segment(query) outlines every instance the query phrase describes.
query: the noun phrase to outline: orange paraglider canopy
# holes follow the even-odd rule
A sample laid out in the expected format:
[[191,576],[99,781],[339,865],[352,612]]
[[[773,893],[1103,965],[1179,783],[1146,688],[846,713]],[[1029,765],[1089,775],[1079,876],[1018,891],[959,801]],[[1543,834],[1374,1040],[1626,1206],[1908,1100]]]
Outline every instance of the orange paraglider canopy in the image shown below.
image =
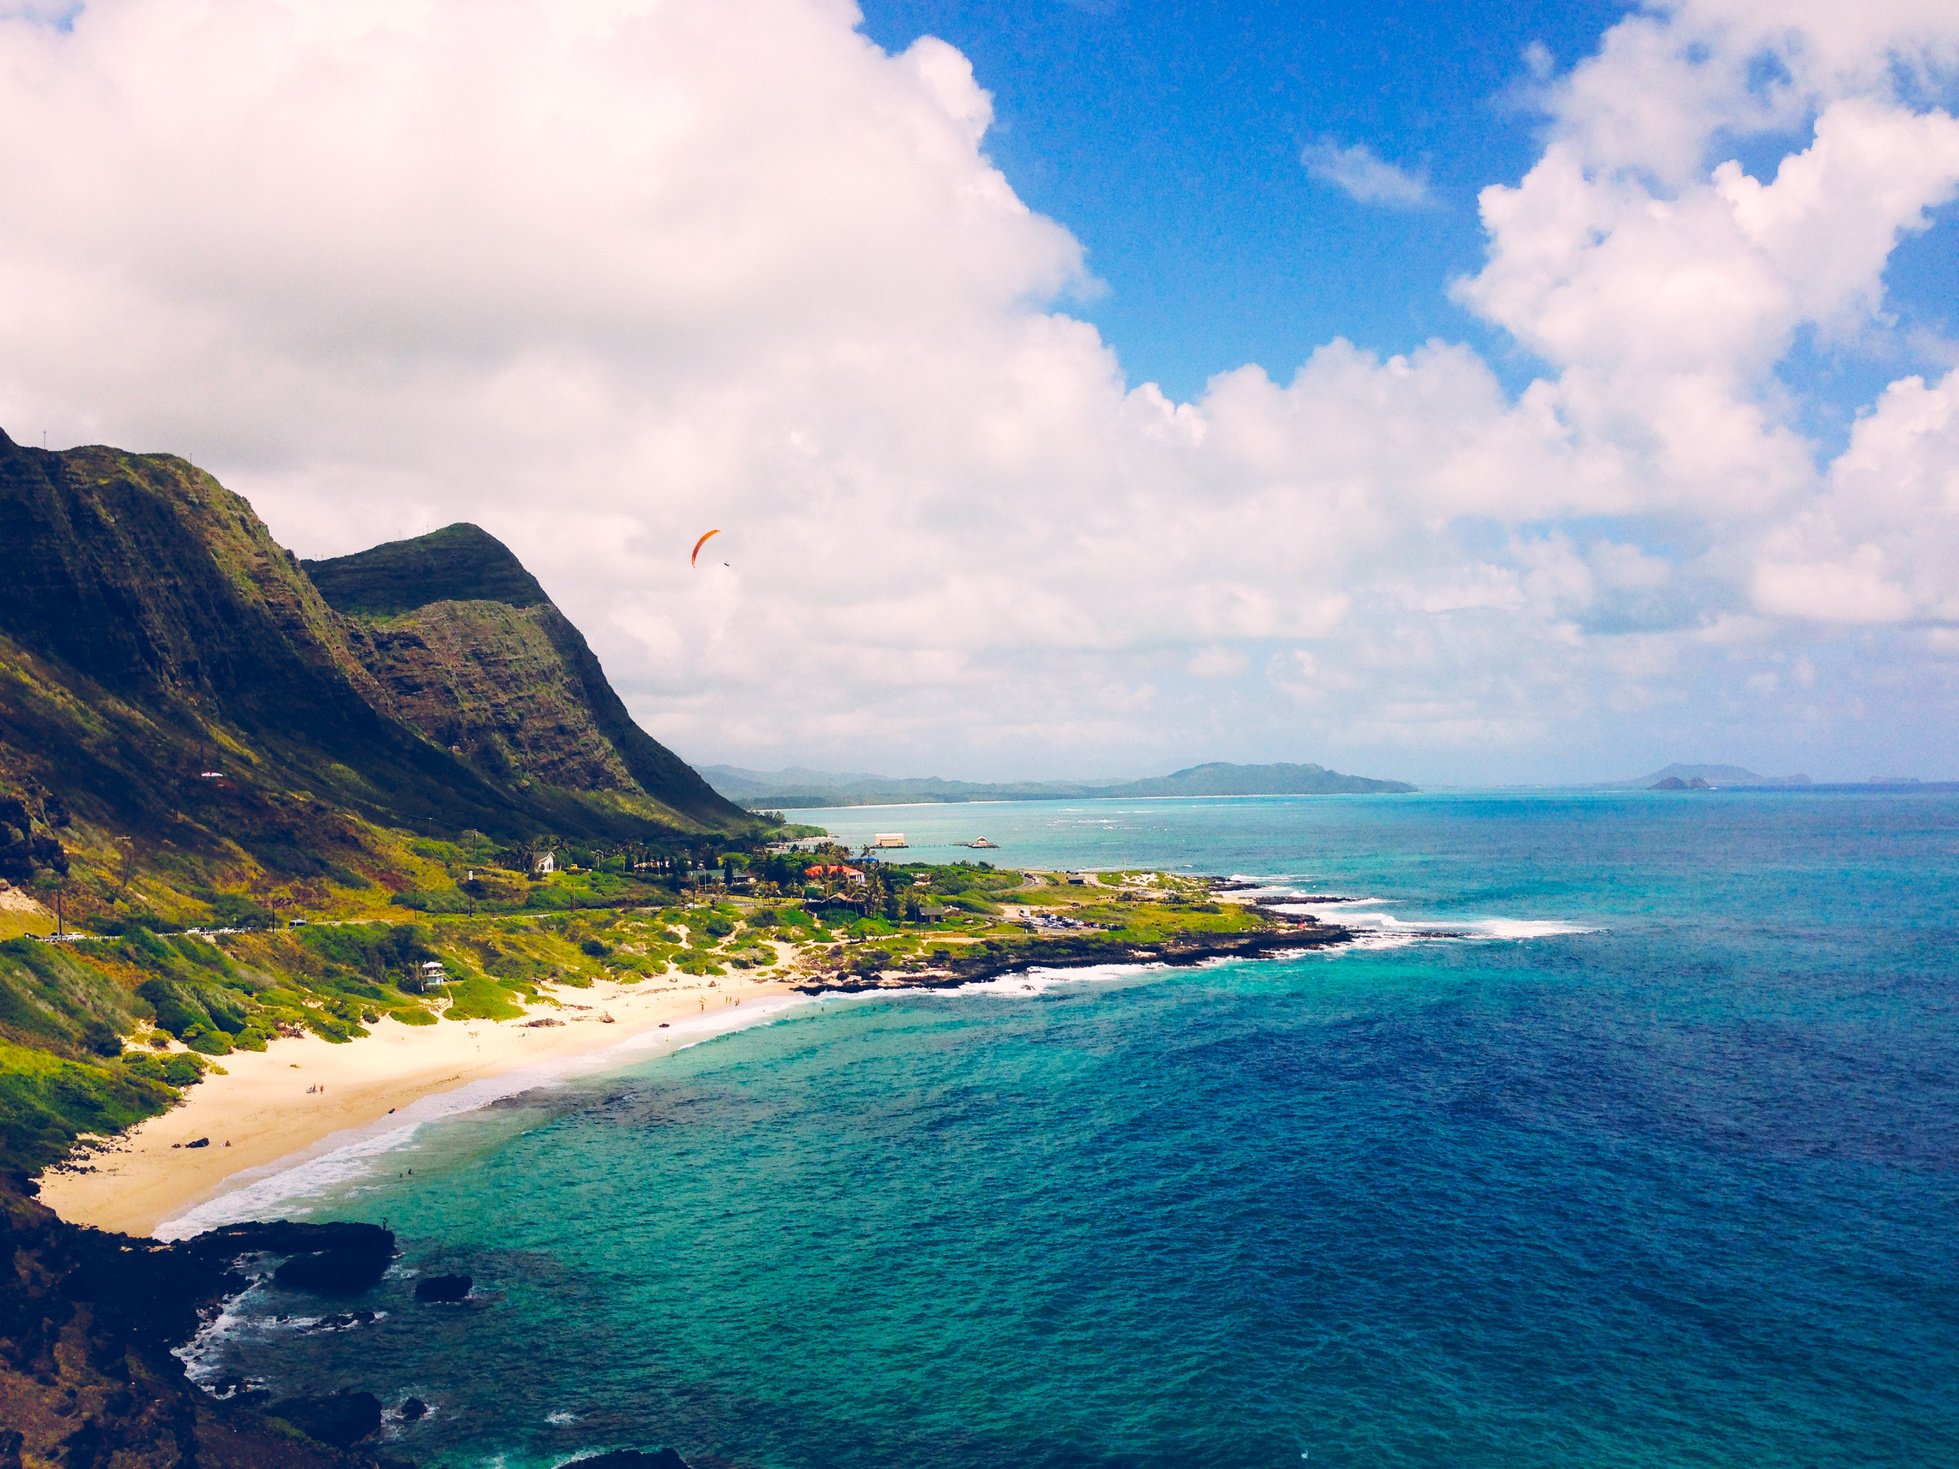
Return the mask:
[[708,531],[697,540],[690,556],[690,565],[697,565],[698,557],[700,550],[710,538],[720,533],[719,527]]

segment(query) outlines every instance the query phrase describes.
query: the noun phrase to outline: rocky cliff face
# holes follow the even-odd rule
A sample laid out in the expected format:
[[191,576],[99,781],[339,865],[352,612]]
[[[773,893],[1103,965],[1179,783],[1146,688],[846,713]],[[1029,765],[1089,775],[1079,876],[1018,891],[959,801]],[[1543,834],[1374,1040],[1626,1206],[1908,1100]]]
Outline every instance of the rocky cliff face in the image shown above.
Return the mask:
[[[472,528],[325,564],[321,573],[353,617],[337,609],[241,499],[181,459],[94,447],[56,453],[20,448],[0,433],[0,542],[8,562],[0,583],[0,797],[54,799],[96,827],[194,851],[236,848],[309,860],[335,845],[321,811],[424,832],[476,828],[491,834],[656,837],[661,830],[730,828],[746,818],[631,724],[582,642],[508,550]],[[415,626],[387,629],[383,613],[419,613]],[[476,613],[441,610],[445,594]]]
[[584,638],[507,548],[476,526],[454,525],[428,535],[305,566],[329,602],[362,626],[359,652],[401,716],[488,781],[540,790],[594,794],[632,810],[653,803],[705,825],[728,824],[744,817],[679,758],[638,729]]

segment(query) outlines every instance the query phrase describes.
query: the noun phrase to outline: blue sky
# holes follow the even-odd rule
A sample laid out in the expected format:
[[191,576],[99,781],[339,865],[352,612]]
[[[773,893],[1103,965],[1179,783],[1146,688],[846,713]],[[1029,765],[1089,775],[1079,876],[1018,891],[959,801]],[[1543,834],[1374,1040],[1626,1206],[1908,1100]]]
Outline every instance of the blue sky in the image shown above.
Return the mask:
[[[1540,121],[1530,108],[1526,48],[1535,43],[1568,61],[1587,54],[1624,5],[1588,3],[1455,4],[1271,3],[1135,4],[1056,0],[864,0],[865,32],[892,50],[930,33],[959,46],[996,102],[987,148],[1023,198],[1076,232],[1108,294],[1077,307],[1117,347],[1134,381],[1156,379],[1175,397],[1194,398],[1211,373],[1254,361],[1282,376],[1320,344],[1339,335],[1381,352],[1404,351],[1435,335],[1486,342],[1493,334],[1446,298],[1446,281],[1477,266],[1484,248],[1475,195],[1487,183],[1517,179],[1535,159]],[[1301,150],[1325,138],[1360,145],[1429,180],[1431,202],[1411,209],[1362,204],[1306,172]]]
[[[1476,205],[1482,187],[1519,180],[1539,155],[1545,126],[1530,51],[1560,70],[1593,53],[1606,30],[1636,7],[1593,0],[1515,0],[1511,3],[1141,3],[1111,0],[861,0],[866,35],[897,51],[924,34],[945,38],[969,57],[997,112],[985,147],[1025,201],[1074,230],[1106,292],[1070,307],[1102,329],[1134,381],[1157,380],[1173,397],[1194,398],[1212,373],[1255,361],[1282,378],[1318,345],[1339,336],[1386,355],[1437,337],[1472,343],[1515,388],[1540,368],[1534,358],[1448,298],[1447,282],[1480,266],[1486,242]],[[1838,447],[1857,409],[1899,373],[1940,367],[1944,351],[1912,340],[1916,332],[1959,343],[1959,223],[1949,207],[1939,228],[1900,242],[1887,273],[1889,304],[1902,329],[1879,340],[1801,345],[1782,372],[1805,395],[1804,422],[1826,447]],[[1428,181],[1429,200],[1414,208],[1362,203],[1308,173],[1301,151],[1325,140],[1361,146]],[[1800,135],[1735,138],[1732,151],[1754,172],[1769,174]]]

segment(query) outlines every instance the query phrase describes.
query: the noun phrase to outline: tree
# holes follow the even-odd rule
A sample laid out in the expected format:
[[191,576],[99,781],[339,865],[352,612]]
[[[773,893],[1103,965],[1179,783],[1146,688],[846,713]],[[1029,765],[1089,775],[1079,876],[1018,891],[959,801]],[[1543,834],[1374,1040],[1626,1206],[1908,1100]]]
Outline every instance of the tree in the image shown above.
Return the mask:
[[136,868],[136,854],[134,844],[127,836],[115,838],[119,856],[117,880],[116,901],[120,902],[126,895]]
[[33,888],[45,906],[51,897],[56,912],[58,937],[65,935],[64,891],[66,883],[66,873],[50,867],[37,870],[32,879]]

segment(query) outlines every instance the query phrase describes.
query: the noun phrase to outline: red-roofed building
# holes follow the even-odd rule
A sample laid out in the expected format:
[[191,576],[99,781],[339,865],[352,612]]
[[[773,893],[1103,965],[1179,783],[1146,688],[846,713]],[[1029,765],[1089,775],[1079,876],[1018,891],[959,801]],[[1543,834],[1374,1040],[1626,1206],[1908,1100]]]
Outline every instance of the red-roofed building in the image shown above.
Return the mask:
[[865,882],[865,875],[861,869],[841,864],[813,864],[806,869],[806,878],[839,878],[848,883],[856,884]]

